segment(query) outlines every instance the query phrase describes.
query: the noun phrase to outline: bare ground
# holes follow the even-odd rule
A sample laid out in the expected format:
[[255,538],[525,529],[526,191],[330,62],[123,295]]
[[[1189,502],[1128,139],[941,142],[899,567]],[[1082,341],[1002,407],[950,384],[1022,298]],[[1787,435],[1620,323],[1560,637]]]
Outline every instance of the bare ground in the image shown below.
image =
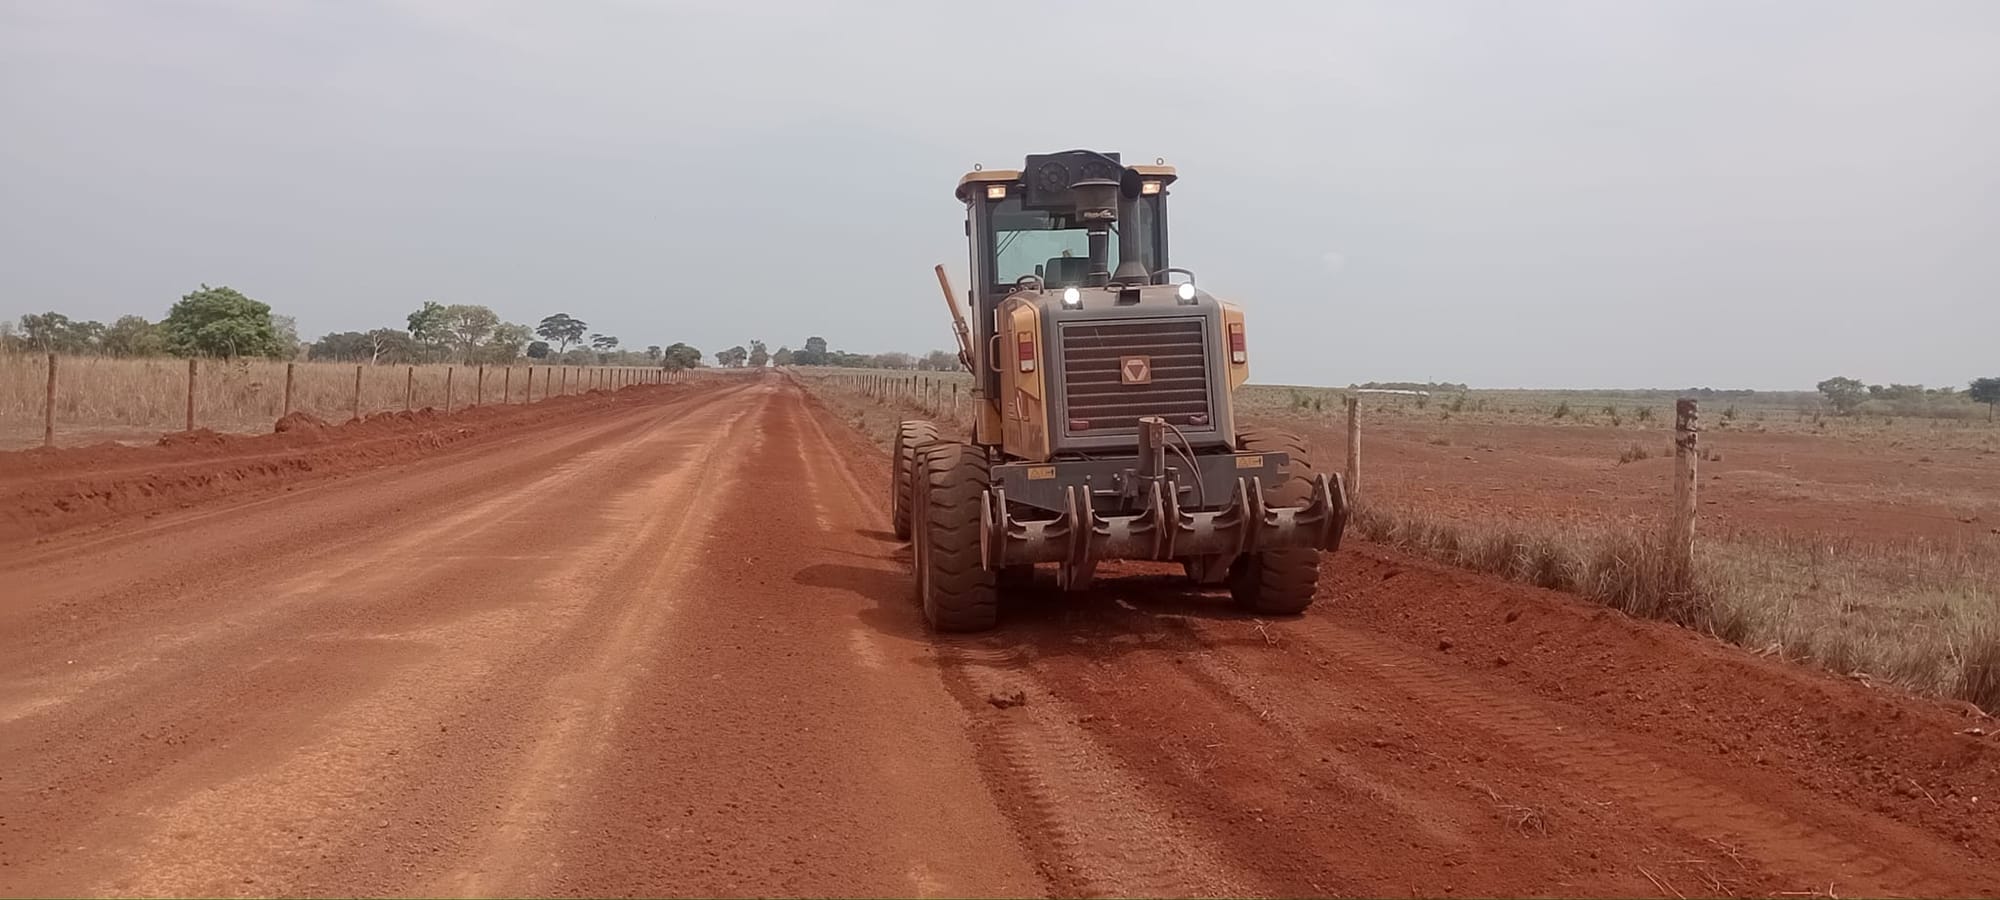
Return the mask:
[[[881,453],[782,378],[760,378],[624,397],[455,442],[403,441],[360,464],[291,471],[245,487],[16,529],[0,550],[0,894],[56,894],[1064,894],[1993,894],[2000,883],[2000,752],[1989,721],[1749,655],[1667,626],[1636,622],[1560,595],[1449,571],[1363,545],[1336,554],[1321,585],[1329,599],[1298,620],[1254,620],[1144,564],[1078,598],[1031,591],[989,636],[930,638],[909,598],[906,553],[885,534]],[[0,486],[47,506],[64,488],[134,477],[45,459]],[[176,469],[190,478],[238,464],[233,449]]]

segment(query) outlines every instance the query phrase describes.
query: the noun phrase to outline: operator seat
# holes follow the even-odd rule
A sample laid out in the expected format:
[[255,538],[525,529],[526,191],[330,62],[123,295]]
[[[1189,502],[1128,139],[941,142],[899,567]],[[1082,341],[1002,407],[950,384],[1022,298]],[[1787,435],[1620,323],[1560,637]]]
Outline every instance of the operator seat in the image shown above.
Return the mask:
[[1047,259],[1044,283],[1054,287],[1082,286],[1088,278],[1088,259],[1082,257],[1064,256]]

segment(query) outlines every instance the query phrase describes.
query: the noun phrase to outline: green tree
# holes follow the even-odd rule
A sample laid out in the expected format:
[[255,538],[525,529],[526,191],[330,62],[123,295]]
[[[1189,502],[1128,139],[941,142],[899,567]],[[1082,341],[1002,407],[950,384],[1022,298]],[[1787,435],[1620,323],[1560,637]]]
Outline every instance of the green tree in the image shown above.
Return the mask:
[[493,327],[480,352],[480,357],[486,362],[496,364],[511,364],[521,356],[524,348],[532,338],[532,330],[526,325],[511,323],[502,323]]
[[301,343],[294,316],[272,315],[273,332],[283,349],[282,358],[292,358],[298,355]]
[[369,360],[370,364],[387,363],[412,363],[421,359],[421,349],[410,335],[403,330],[390,328],[377,328],[365,333],[369,343]]
[[166,353],[166,343],[159,327],[142,316],[126,315],[118,318],[104,333],[102,343],[103,352],[116,357],[142,357],[162,355]]
[[2000,377],[1984,377],[1973,380],[1970,384],[1966,395],[1975,402],[1986,403],[1989,407],[1989,421],[1993,420],[1995,407],[2000,404]]
[[769,363],[770,355],[763,341],[752,340],[750,344],[748,363],[751,367],[763,368]]
[[1860,380],[1844,377],[1834,377],[1822,381],[1815,386],[1823,394],[1839,414],[1847,415],[1855,411],[1866,398],[1867,387]]
[[548,342],[540,340],[529,342],[525,352],[530,359],[545,359],[551,355],[552,349]]
[[739,367],[743,366],[748,356],[748,351],[740,344],[723,351],[719,351],[715,354],[719,365],[726,367]]
[[23,314],[19,320],[20,336],[31,349],[46,353],[62,350],[72,324],[68,316],[57,312],[52,311],[42,314]]
[[442,314],[444,328],[449,338],[456,346],[459,358],[471,361],[481,346],[487,343],[501,323],[499,316],[488,307],[480,305],[454,304],[444,307]]
[[602,353],[612,351],[619,345],[620,341],[616,336],[600,334],[591,334],[590,339],[590,346]]
[[73,353],[92,353],[101,351],[104,337],[108,330],[102,322],[91,320],[73,323],[64,334],[61,349]]
[[284,345],[274,325],[269,306],[226,286],[212,288],[203,283],[199,290],[186,295],[171,307],[161,326],[169,351],[176,355],[226,357],[256,356],[282,358],[290,356],[294,348]]
[[666,368],[673,370],[700,368],[703,354],[696,348],[681,342],[677,342],[663,349],[662,365]]
[[658,363],[662,357],[663,349],[660,345],[649,345],[646,349],[646,355],[648,360],[654,363]]
[[778,351],[774,354],[772,359],[773,365],[781,367],[792,365],[794,361],[794,352],[787,347],[781,346]]
[[961,368],[958,356],[956,352],[941,350],[933,350],[926,354],[917,364],[919,369],[934,371],[956,371]]
[[587,323],[573,317],[566,313],[558,313],[544,318],[535,329],[536,335],[555,344],[558,357],[566,352],[571,345],[582,342],[587,331]]
[[795,351],[793,358],[796,364],[810,366],[825,365],[828,361],[828,342],[822,337],[814,336],[808,338],[803,349]]
[[328,334],[313,342],[308,349],[308,358],[317,361],[356,361],[372,359],[374,355],[374,346],[367,333],[350,331]]
[[427,300],[420,309],[407,316],[408,332],[412,339],[420,344],[435,348],[441,348],[449,337],[449,326],[445,305]]

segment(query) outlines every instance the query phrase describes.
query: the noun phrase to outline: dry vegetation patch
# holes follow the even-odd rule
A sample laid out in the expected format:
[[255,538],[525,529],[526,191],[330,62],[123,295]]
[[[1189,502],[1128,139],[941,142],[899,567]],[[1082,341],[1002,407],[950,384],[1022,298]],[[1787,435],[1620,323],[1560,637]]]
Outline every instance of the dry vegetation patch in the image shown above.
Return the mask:
[[[1692,572],[1673,571],[1651,519],[1616,505],[1579,510],[1585,495],[1604,501],[1599,488],[1583,488],[1572,466],[1596,464],[1607,472],[1659,456],[1668,450],[1671,402],[1588,393],[1472,392],[1443,397],[1367,396],[1362,402],[1366,440],[1364,479],[1370,501],[1357,511],[1353,534],[1448,564],[1578,595],[1636,616],[1670,621],[1766,653],[1935,697],[1957,698],[2000,712],[2000,557],[1983,527],[1962,538],[1877,534],[1867,520],[1848,532],[1805,524],[1738,528],[1703,525]],[[1784,406],[1804,399],[1786,394],[1782,401],[1733,400],[1712,418],[1703,461],[1718,464],[1725,456],[1712,445],[1736,431],[1760,435],[1754,462],[1783,453],[1776,470],[1800,495],[1774,497],[1791,505],[1808,501],[1807,490],[1862,495],[1880,504],[1912,503],[1938,488],[1810,481],[1792,463],[1813,467],[1828,447],[1857,446],[1847,455],[1871,460],[1873,446],[1921,447],[1973,457],[2000,443],[2000,431],[1972,420],[1819,423]],[[1521,454],[1508,440],[1533,426],[1578,436],[1551,450],[1574,457],[1530,457],[1521,471],[1560,470],[1554,479],[1527,487],[1541,500],[1524,508],[1488,506],[1485,488],[1469,493],[1461,466],[1489,467],[1497,455]],[[902,418],[935,417],[906,399],[869,395],[866,372],[799,373],[804,384],[881,443]],[[1237,392],[1241,419],[1338,432],[1344,400],[1335,389],[1251,387]],[[1384,431],[1396,435],[1388,445],[1426,451],[1385,482],[1378,468]],[[1948,500],[1975,510],[1994,499],[1980,482],[1949,492]],[[1616,461],[1567,448],[1590,445],[1593,434],[1617,448]],[[1666,517],[1666,484],[1647,482],[1638,492],[1658,495],[1658,520]],[[1767,471],[1743,471],[1727,476],[1759,482],[1781,477]],[[1321,440],[1315,445],[1335,463],[1337,441]],[[1956,519],[1984,526],[1976,511]],[[1441,449],[1467,445],[1482,456]],[[1707,505],[1704,515],[1733,512]]]

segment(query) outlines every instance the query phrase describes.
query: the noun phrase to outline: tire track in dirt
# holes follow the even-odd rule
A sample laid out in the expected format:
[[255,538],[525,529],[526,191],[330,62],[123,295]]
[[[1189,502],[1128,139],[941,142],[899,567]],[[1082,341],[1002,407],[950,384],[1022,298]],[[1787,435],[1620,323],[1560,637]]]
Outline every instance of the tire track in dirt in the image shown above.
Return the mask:
[[988,780],[1013,799],[1009,806],[1019,828],[1050,862],[1044,867],[1063,895],[1116,896],[1237,896],[1251,893],[1245,880],[1211,851],[1207,844],[1134,783],[1077,724],[1084,717],[1055,695],[1030,683],[1028,660],[1010,652],[971,645],[953,645],[941,656],[954,697],[969,710],[1020,699],[1020,705],[975,718],[974,732]]
[[[1558,766],[1580,782],[1598,786],[1650,817],[1685,833],[1723,842],[1768,868],[1775,878],[1790,878],[1800,889],[1827,882],[1843,892],[1874,896],[1940,896],[1954,892],[1951,885],[1933,881],[1893,858],[1669,765],[1610,736],[1552,715],[1535,702],[1493,691],[1474,679],[1347,629],[1314,623],[1298,632],[1365,676],[1397,691],[1412,704],[1431,709],[1535,759]],[[1923,840],[1888,823],[1874,823],[1870,843],[1895,843],[1913,853]]]
[[[624,603],[610,619],[597,645],[574,656],[583,661],[549,682],[538,718],[547,724],[525,758],[508,777],[509,788],[496,826],[473,855],[426,893],[487,896],[537,884],[543,874],[560,866],[548,848],[559,838],[554,829],[579,774],[594,771],[607,751],[607,736],[624,713],[635,680],[647,672],[631,662],[657,639],[676,609],[683,582],[695,563],[694,545],[705,537],[698,515],[716,507],[737,475],[729,469],[738,453],[753,452],[762,439],[751,427],[751,409],[733,409],[710,437],[686,452],[693,465],[678,467],[615,499],[610,517],[627,537],[602,558],[577,561],[544,579],[551,597],[586,597],[607,592],[636,593],[647,600]],[[609,577],[593,577],[609,568]]]
[[1038,894],[1045,890],[980,783],[957,707],[941,687],[927,643],[906,608],[883,608],[884,589],[901,577],[875,523],[856,511],[832,449],[801,413],[795,388],[763,397],[756,445],[731,449],[741,475],[717,503],[754,514],[716,516],[706,540],[687,549],[694,562],[671,625],[634,661],[646,671],[608,736],[604,761],[575,785],[570,806],[558,814],[548,854],[560,863],[525,883],[529,893],[750,895],[838,893],[933,896]]
[[[932,637],[946,689],[965,711],[983,777],[1058,895],[1125,896],[1239,895],[1270,890],[1259,878],[1216,853],[1213,845],[1190,828],[1171,800],[1152,797],[1078,723],[1086,717],[1034,682],[1032,654],[1008,646],[1006,637]],[[878,479],[855,472],[854,462],[875,457],[879,452],[836,422],[847,463],[839,474],[858,509],[886,530],[888,511],[879,485],[887,482],[886,469]],[[907,549],[899,546],[891,600],[910,621],[920,621],[909,586]],[[811,426],[830,444],[824,408],[809,403]],[[1001,708],[992,701],[1008,702],[1018,691],[1026,702]]]
[[[1274,893],[1479,893],[1756,894],[1821,891],[1926,894],[1992,893],[1991,863],[1883,812],[1844,786],[1874,774],[1815,772],[1832,793],[1815,796],[1781,772],[1732,771],[1717,779],[1700,765],[1739,766],[1668,744],[1719,723],[1758,719],[1750,708],[1678,722],[1670,736],[1613,728],[1513,683],[1434,662],[1397,629],[1395,639],[1366,630],[1372,617],[1398,616],[1393,603],[1376,600],[1358,621],[1328,603],[1297,620],[1261,622],[1235,612],[1215,592],[1195,590],[1147,563],[1112,567],[1112,578],[1083,596],[1033,592],[1008,604],[999,633],[969,642],[979,650],[954,664],[982,675],[955,692],[970,707],[993,691],[1024,690],[1031,708],[1046,696],[1147,799],[1186,817],[1188,842],[1213,847],[1224,865],[1251,872]],[[1592,632],[1611,643],[1593,652],[1664,662],[1700,637],[1651,627],[1644,642],[1617,633]],[[1764,679],[1820,679],[1814,672],[1756,672]],[[1340,580],[1337,567],[1321,587],[1368,590]],[[1870,757],[1868,765],[1897,770],[1892,758]],[[870,459],[864,481],[885,464]],[[1930,766],[1929,748],[1910,765]],[[1820,766],[1852,749],[1816,757]],[[1726,699],[1725,688],[1697,702]],[[1738,790],[1760,776],[1756,793]],[[1766,707],[1761,715],[1800,715]]]

